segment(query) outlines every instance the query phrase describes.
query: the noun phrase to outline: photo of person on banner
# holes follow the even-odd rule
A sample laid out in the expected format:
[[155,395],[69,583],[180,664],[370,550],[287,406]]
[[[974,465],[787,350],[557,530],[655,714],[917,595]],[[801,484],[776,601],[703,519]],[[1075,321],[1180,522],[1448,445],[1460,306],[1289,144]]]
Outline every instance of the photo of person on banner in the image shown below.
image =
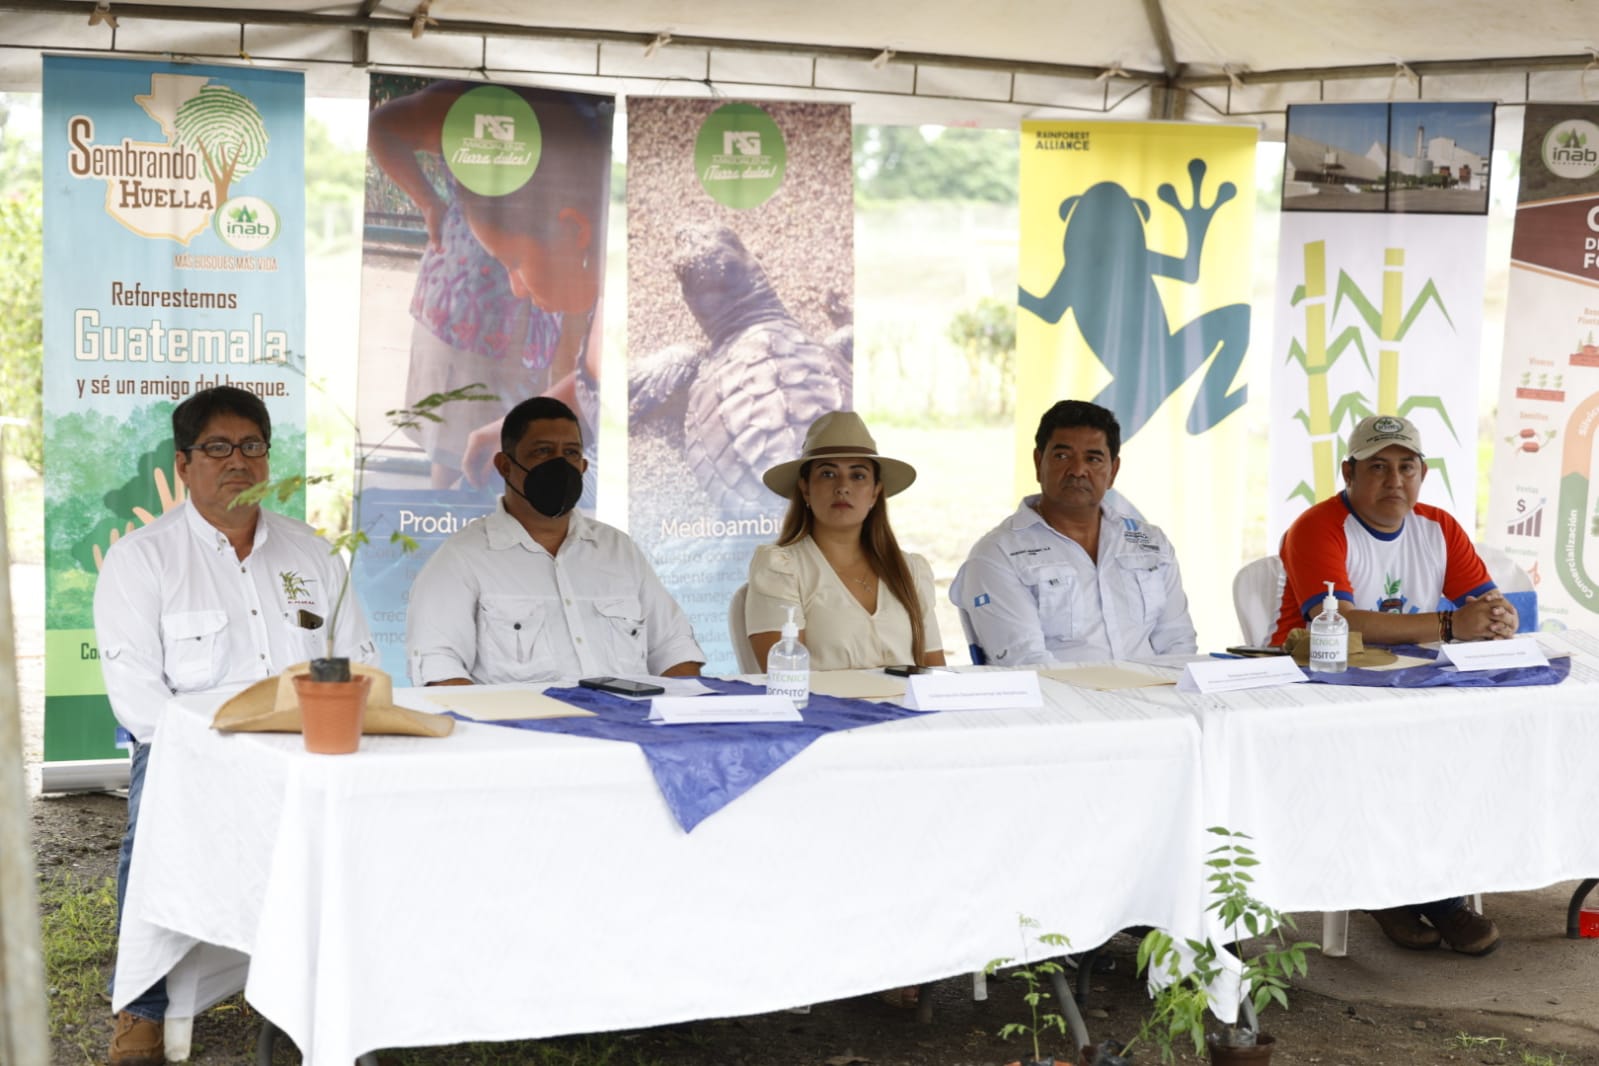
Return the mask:
[[[377,104],[369,120],[370,159],[420,213],[427,235],[410,304],[413,325],[404,403],[478,381],[499,398],[453,418],[407,430],[429,459],[429,481],[435,489],[484,484],[486,463],[505,411],[537,394],[555,395],[579,412],[591,450],[597,436],[598,306],[602,280],[613,102],[609,98],[487,83],[435,81]],[[586,505],[592,507],[592,474],[585,489]],[[374,78],[373,100],[383,89]],[[384,79],[415,85],[417,79]]]

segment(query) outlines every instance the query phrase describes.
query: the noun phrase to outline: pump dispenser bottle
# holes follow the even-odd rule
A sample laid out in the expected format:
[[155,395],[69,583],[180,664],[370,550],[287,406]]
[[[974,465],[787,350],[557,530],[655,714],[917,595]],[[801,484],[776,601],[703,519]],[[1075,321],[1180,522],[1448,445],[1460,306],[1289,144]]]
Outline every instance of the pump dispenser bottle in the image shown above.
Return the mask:
[[1349,628],[1348,621],[1339,613],[1334,582],[1326,582],[1327,594],[1324,599],[1321,613],[1312,621],[1310,628],[1310,646],[1309,669],[1313,672],[1337,673],[1344,672],[1348,666],[1348,644]]
[[780,640],[768,653],[766,681],[766,694],[787,696],[793,701],[796,709],[802,710],[807,706],[810,689],[810,654],[798,638],[798,629],[795,619],[796,606],[787,606],[788,618],[781,630]]

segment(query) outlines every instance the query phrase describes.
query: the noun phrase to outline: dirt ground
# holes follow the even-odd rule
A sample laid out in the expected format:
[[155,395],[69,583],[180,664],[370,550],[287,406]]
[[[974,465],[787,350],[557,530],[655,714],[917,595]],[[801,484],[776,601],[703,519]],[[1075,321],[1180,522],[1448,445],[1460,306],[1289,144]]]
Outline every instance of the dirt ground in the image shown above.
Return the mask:
[[[994,1035],[1001,1025],[1026,1018],[1022,981],[991,979],[987,1001],[972,1000],[970,979],[962,975],[933,985],[933,1021],[920,1024],[915,1011],[898,1009],[870,996],[814,1005],[809,1014],[781,1013],[664,1027],[601,1038],[382,1054],[385,1064],[551,1063],[652,1062],[670,1066],[937,1066],[996,1066],[1016,1060],[1024,1050],[1021,1040],[1003,1041]],[[1292,1011],[1268,1013],[1266,1028],[1278,1037],[1275,1063],[1361,1066],[1448,1063],[1524,1066],[1599,1064],[1599,1032],[1490,1011],[1398,1008],[1369,1003],[1347,1003],[1299,989],[1291,998]],[[113,875],[126,804],[118,795],[92,794],[35,799],[33,806],[35,857],[44,880],[65,874],[92,883]],[[1123,934],[1104,951],[1113,969],[1096,973],[1084,1011],[1091,1035],[1129,1035],[1149,1002],[1133,971],[1136,940]],[[244,1066],[252,1061],[261,1019],[238,998],[196,1020],[194,1062],[214,1066]],[[56,1042],[53,1066],[83,1066],[85,1059],[73,1039]],[[102,1049],[110,1035],[109,1006],[101,1023],[105,1034],[91,1045]],[[274,1061],[298,1063],[298,1054],[285,1047]],[[626,973],[619,973],[617,995],[627,995]],[[1134,1061],[1153,1063],[1158,1058],[1148,1049]],[[1069,1050],[1064,1040],[1053,1045],[1064,1058]]]

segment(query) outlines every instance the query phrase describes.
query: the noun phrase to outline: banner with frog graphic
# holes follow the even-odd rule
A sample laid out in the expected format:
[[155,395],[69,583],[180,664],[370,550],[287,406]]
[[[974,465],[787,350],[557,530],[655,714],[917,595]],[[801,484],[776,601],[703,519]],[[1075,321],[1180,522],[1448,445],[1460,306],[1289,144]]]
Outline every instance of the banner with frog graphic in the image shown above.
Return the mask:
[[[104,694],[93,624],[93,592],[103,555],[119,537],[151,522],[186,499],[174,467],[170,414],[178,402],[207,386],[231,383],[262,395],[273,419],[271,473],[281,477],[304,470],[305,408],[304,356],[304,87],[300,72],[46,55],[43,61],[45,217],[44,352],[46,597],[45,783],[50,788],[52,762],[119,758],[115,721]],[[280,509],[303,514],[299,496]]]
[[1121,466],[1114,484],[1129,505],[1172,536],[1201,648],[1233,642],[1230,584],[1238,560],[1239,528],[1252,521],[1255,505],[1245,495],[1247,442],[1235,414],[1247,400],[1244,360],[1251,340],[1251,246],[1256,135],[1254,127],[1164,123],[1029,121],[1022,123],[1017,338],[1017,415],[1013,470],[1019,497],[1040,491],[1032,457],[1037,420],[1055,401],[1088,399],[1113,411],[1122,429]]
[[852,129],[848,105],[633,97],[628,100],[628,229],[629,531],[689,617],[712,672],[732,671],[738,664],[728,636],[728,602],[746,578],[755,546],[776,541],[788,502],[764,487],[761,475],[772,466],[799,456],[809,424],[825,412],[851,409],[854,287]]

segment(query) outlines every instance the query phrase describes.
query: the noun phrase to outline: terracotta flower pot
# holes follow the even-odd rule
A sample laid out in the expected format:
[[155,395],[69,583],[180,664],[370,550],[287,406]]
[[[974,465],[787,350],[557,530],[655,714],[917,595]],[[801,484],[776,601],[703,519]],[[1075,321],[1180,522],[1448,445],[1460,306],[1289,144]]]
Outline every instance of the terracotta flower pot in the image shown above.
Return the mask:
[[1258,1033],[1256,1045],[1246,1046],[1233,1046],[1220,1044],[1216,1033],[1206,1035],[1207,1048],[1211,1066],[1265,1066],[1269,1064],[1274,1044],[1274,1037],[1266,1033]]
[[321,682],[311,680],[309,674],[298,674],[293,679],[301,710],[303,739],[307,751],[322,754],[339,754],[352,753],[358,750],[371,683],[370,675],[358,675],[348,682]]

